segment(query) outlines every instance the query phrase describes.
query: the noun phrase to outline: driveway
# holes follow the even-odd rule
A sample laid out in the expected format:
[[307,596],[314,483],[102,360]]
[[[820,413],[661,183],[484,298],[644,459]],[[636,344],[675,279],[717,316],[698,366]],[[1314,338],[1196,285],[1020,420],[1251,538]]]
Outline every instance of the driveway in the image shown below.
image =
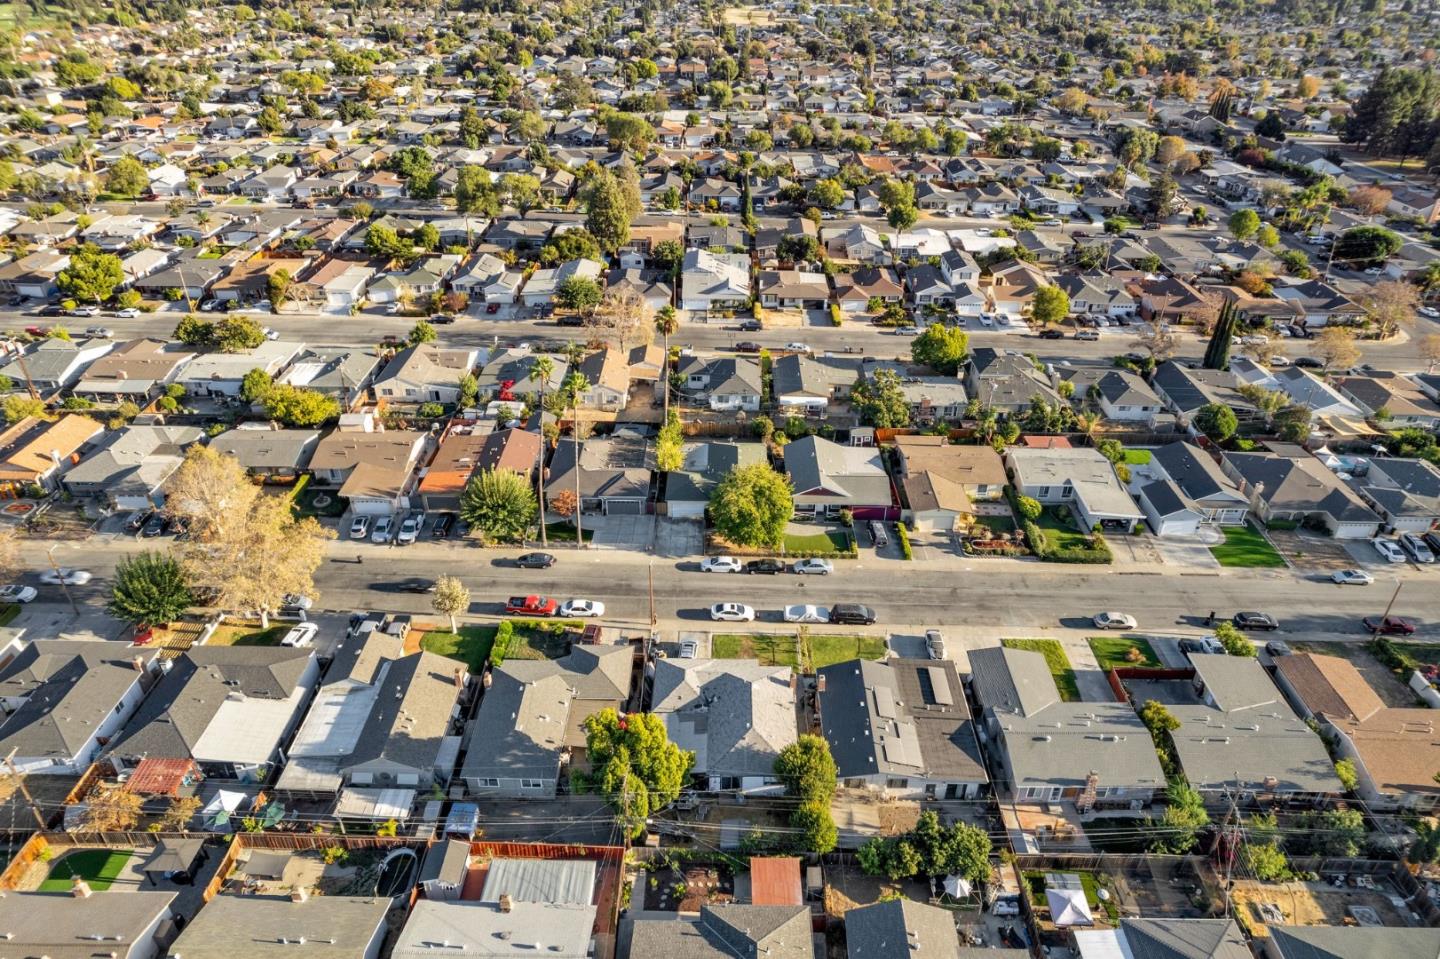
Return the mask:
[[686,557],[703,555],[704,550],[704,538],[703,521],[699,520],[676,519],[667,517],[656,517],[654,536],[655,553],[660,556],[673,557]]
[[1159,554],[1161,560],[1164,564],[1187,570],[1217,570],[1221,567],[1218,561],[1210,551],[1211,537],[1190,537],[1153,537],[1152,541]]
[[584,527],[594,532],[590,545],[596,549],[610,549],[641,550],[648,549],[654,541],[656,530],[656,517],[649,515],[612,515],[591,515],[584,517]]
[[1303,530],[1269,530],[1266,534],[1277,550],[1297,568],[1330,571],[1352,568],[1356,565],[1356,557],[1369,553],[1369,564],[1379,560],[1379,554],[1364,540],[1345,541]]

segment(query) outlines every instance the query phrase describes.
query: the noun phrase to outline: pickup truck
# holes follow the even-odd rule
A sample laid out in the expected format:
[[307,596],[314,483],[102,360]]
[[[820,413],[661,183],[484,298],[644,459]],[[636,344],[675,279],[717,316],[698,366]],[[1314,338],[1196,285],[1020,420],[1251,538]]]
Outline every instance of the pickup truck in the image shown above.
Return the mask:
[[506,602],[505,613],[531,616],[551,616],[555,614],[559,606],[558,601],[544,596],[535,595],[511,597]]

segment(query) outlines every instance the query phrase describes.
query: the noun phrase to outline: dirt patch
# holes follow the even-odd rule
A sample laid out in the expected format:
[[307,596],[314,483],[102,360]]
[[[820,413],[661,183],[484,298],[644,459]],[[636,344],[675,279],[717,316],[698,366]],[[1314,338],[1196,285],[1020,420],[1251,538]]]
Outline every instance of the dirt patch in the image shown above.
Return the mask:
[[1295,651],[1334,656],[1346,659],[1358,670],[1366,681],[1387,706],[1402,708],[1414,708],[1419,702],[1417,695],[1389,669],[1379,662],[1361,643],[1298,642],[1290,644]]
[[1267,535],[1275,549],[1296,568],[1332,571],[1352,568],[1356,565],[1354,559],[1340,542],[1328,537],[1298,530],[1269,530]]
[[1232,892],[1232,899],[1237,917],[1241,917],[1254,936],[1268,936],[1268,924],[1341,926],[1356,919],[1352,910],[1359,908],[1373,910],[1381,925],[1399,927],[1410,925],[1408,921],[1390,902],[1386,894],[1388,886],[1371,890],[1348,888],[1338,889],[1327,884],[1298,882],[1279,884],[1263,884],[1250,881],[1237,881]]
[[928,901],[929,891],[924,883],[915,881],[892,882],[882,877],[867,876],[853,868],[826,869],[825,909],[828,916],[842,917],[851,909],[877,902],[884,896],[898,896],[920,902]]

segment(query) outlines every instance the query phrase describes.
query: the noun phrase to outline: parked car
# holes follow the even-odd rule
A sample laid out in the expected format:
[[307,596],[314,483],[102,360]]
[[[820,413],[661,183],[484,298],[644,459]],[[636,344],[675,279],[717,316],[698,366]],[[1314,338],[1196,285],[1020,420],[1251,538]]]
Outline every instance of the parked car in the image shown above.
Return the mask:
[[925,645],[929,658],[933,660],[940,660],[945,658],[945,647],[943,637],[940,631],[935,629],[925,631]]
[[280,645],[286,647],[304,648],[312,646],[315,637],[318,632],[318,624],[311,622],[303,622],[289,630],[280,641]]
[[1314,357],[1302,356],[1293,360],[1294,367],[1309,369],[1319,369],[1324,367],[1324,362]]
[[875,520],[869,521],[869,528],[875,548],[879,549],[888,546],[888,538],[883,521]]
[[455,521],[455,515],[451,513],[442,513],[435,516],[430,532],[431,539],[443,539],[448,536]]
[[750,341],[740,341],[735,346],[735,350],[740,353],[760,353],[763,348],[758,342]]
[[167,523],[166,517],[162,514],[157,512],[151,515],[141,530],[140,535],[144,538],[153,538],[162,535],[165,531]]
[[1279,640],[1273,640],[1266,643],[1265,648],[1267,653],[1273,657],[1277,657],[1290,655],[1293,652],[1286,642]]
[[584,599],[569,599],[559,607],[559,615],[568,618],[596,618],[603,617],[605,613],[605,606],[602,602]]
[[350,538],[354,540],[364,540],[368,535],[370,527],[370,518],[365,515],[356,515],[352,521],[349,531]]
[[[88,327],[85,331],[86,335],[95,338],[106,339],[110,339],[114,337],[114,332],[110,328],[102,326]],[[123,312],[116,316],[125,316]]]
[[1367,617],[1362,620],[1362,624],[1367,631],[1385,635],[1413,635],[1417,630],[1416,626],[1409,620],[1395,616],[1387,616],[1385,617]]
[[398,591],[417,594],[426,594],[433,593],[437,585],[434,580],[421,577],[412,577],[398,582],[395,587]]
[[414,543],[423,527],[424,513],[412,513],[401,522],[396,538],[398,545],[408,545]]
[[1055,328],[1046,328],[1038,334],[1039,338],[1050,340],[1056,340],[1065,338],[1062,330]]
[[99,315],[100,311],[98,307],[92,306],[81,306],[68,311],[67,315],[74,317],[93,317]]
[[530,595],[526,596],[513,596],[508,599],[505,608],[506,614],[547,617],[555,614],[559,607],[558,601],[539,595]]
[[1232,620],[1235,626],[1242,629],[1274,631],[1279,628],[1278,620],[1270,614],[1253,611],[1236,612]]
[[760,321],[754,320],[746,320],[741,322],[737,326],[737,330],[741,332],[758,332],[762,330],[762,325]]
[[697,657],[698,653],[698,644],[696,640],[692,639],[686,639],[680,641],[679,645],[678,658],[687,659],[693,659]]
[[370,537],[372,543],[382,544],[390,542],[394,535],[395,525],[393,518],[389,516],[382,516],[374,524]]
[[452,314],[441,313],[432,315],[428,321],[433,325],[444,325],[453,324],[457,318]]
[[895,328],[895,335],[902,337],[910,337],[919,335],[919,327],[914,325],[906,325]]
[[833,570],[833,564],[829,560],[821,558],[805,558],[796,561],[792,568],[794,573],[801,575],[829,575]]
[[1435,562],[1435,556],[1422,537],[1411,532],[1401,533],[1398,539],[1401,546],[1411,559],[1418,563],[1430,564]]
[[141,509],[133,512],[127,516],[124,525],[124,531],[131,533],[139,533],[144,527],[154,511]]
[[872,609],[861,604],[845,603],[839,603],[830,608],[829,622],[833,624],[860,625],[872,625],[876,620],[876,615]]
[[829,617],[828,610],[821,606],[800,604],[785,606],[783,613],[784,621],[788,623],[800,623],[815,624],[828,622]]
[[1191,654],[1223,655],[1226,651],[1224,647],[1215,636],[1211,635],[1199,638],[1190,638],[1182,640],[1179,645],[1181,652]]
[[1019,896],[1000,896],[993,902],[990,910],[992,915],[1001,916],[1019,916],[1021,911]]
[[755,620],[755,612],[753,608],[745,604],[730,602],[715,603],[710,609],[710,617],[711,621],[732,622],[750,622]]
[[779,560],[766,558],[749,561],[745,564],[744,571],[748,574],[776,575],[785,571],[785,564]]
[[485,312],[488,315],[493,315],[497,314],[500,308],[500,303],[491,303],[486,305]]
[[33,587],[23,585],[13,584],[0,587],[0,602],[18,604],[29,603],[37,597],[38,591]]
[[516,559],[515,564],[518,568],[535,569],[548,569],[554,566],[557,561],[554,555],[542,552],[534,552],[521,555]]
[[1434,531],[1423,534],[1422,538],[1433,554],[1440,555],[1440,532],[1432,532]]
[[603,634],[603,628],[598,624],[591,623],[584,626],[581,633],[581,642],[584,644],[598,644],[602,642]]
[[1099,629],[1122,629],[1133,630],[1137,628],[1137,621],[1131,616],[1124,613],[1111,611],[1097,614],[1093,617],[1093,624]]
[[810,346],[801,342],[793,342],[786,344],[785,349],[796,352],[803,353],[808,353],[812,352]]
[[1092,329],[1080,329],[1075,332],[1074,339],[1079,340],[1086,340],[1097,341],[1100,337],[1098,330]]
[[1371,585],[1374,581],[1374,576],[1365,571],[1358,569],[1348,569],[1334,572],[1331,577],[1333,583],[1344,585]]
[[407,614],[392,615],[384,627],[386,633],[403,641],[412,628],[412,617]]
[[1383,538],[1376,538],[1372,542],[1375,549],[1380,556],[1388,562],[1397,564],[1406,562],[1406,554],[1395,541]]
[[707,558],[700,563],[701,572],[712,573],[733,573],[738,572],[742,569],[742,565],[738,559],[730,556],[718,556]]
[[288,593],[282,597],[282,606],[302,610],[310,610],[313,606],[314,602],[313,598],[302,594]]
[[50,585],[84,585],[91,581],[93,574],[86,570],[67,567],[59,567],[61,568],[44,571],[39,578],[42,583]]

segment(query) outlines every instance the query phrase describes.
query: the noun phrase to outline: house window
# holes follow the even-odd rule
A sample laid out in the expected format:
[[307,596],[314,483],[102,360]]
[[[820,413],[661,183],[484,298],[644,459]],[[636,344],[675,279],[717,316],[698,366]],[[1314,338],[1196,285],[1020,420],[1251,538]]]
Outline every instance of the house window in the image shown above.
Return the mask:
[[499,784],[498,778],[480,778],[476,780],[477,788],[498,788]]
[[1051,487],[1047,486],[1037,488],[1036,497],[1040,499],[1048,499],[1051,495]]
[[908,779],[902,778],[889,778],[886,782],[886,788],[897,789],[903,789],[908,788]]
[[537,779],[521,779],[521,789],[534,789],[536,790],[544,788],[544,781]]
[[370,785],[373,781],[373,777],[372,773],[366,772],[357,772],[352,775],[351,779],[353,785]]

